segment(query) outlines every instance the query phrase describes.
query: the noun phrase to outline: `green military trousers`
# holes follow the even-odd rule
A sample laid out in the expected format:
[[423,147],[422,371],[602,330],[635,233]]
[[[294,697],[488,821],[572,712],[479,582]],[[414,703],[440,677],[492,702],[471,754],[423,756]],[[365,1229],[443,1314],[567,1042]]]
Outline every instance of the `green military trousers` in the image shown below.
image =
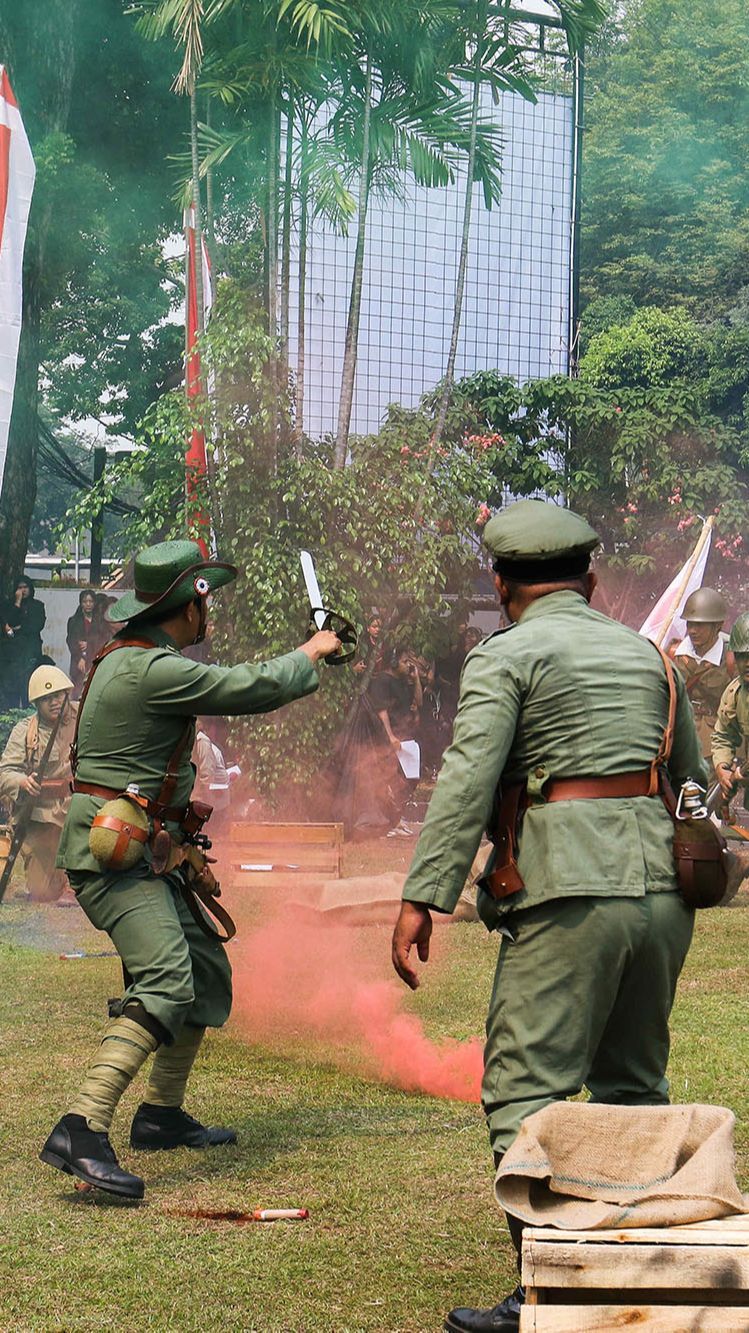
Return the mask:
[[509,915],[504,920],[514,939],[502,938],[488,1017],[482,1100],[494,1153],[504,1153],[514,1138],[524,1118],[551,1103],[574,1096],[586,1086],[595,1102],[635,1105],[664,1104],[669,1101],[666,1073],[669,1051],[668,1022],[679,974],[691,941],[694,915],[676,892],[658,892],[639,897],[563,897]]
[[231,967],[223,944],[205,936],[183,901],[178,873],[152,878],[143,862],[130,871],[106,875],[71,870],[68,876],[80,904],[93,926],[109,935],[131,980],[123,999],[140,1001],[146,1010],[175,1038],[185,1023],[197,1027],[221,1027],[230,1014],[232,999]]

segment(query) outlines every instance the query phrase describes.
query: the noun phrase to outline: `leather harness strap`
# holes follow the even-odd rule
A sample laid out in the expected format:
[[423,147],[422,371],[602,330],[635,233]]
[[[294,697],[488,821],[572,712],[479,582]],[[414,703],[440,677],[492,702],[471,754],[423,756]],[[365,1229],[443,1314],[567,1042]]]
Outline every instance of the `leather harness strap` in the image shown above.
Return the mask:
[[[187,807],[166,807],[149,798],[139,797],[138,801],[150,816],[158,818],[163,821],[181,823],[187,812]],[[123,795],[123,789],[110,787],[100,784],[89,783],[73,780],[71,786],[73,793],[89,795],[107,800],[113,800]]]
[[[109,654],[121,648],[134,647],[153,650],[159,646],[152,640],[142,635],[125,638],[119,638],[105,645],[93,661],[85,682],[78,708],[75,731],[70,750],[70,760],[73,777],[72,792],[113,799],[122,794],[122,789],[116,789],[100,784],[79,782],[75,777],[78,761],[78,731],[87,694],[97,667]],[[181,761],[193,734],[194,719],[189,717],[167,762],[167,769],[157,799],[144,798],[145,809],[154,820],[180,823],[185,816],[187,807],[176,807],[171,804],[177,786]]]
[[543,799],[548,803],[566,800],[638,797],[651,795],[651,770],[650,768],[633,772],[603,776],[551,779],[543,787]]
[[[648,769],[613,775],[549,779],[544,785],[541,798],[545,804],[566,800],[619,799],[638,797],[660,797],[673,818],[676,808],[676,802],[665,770],[672,750],[677,704],[677,692],[671,661],[658,645],[654,645],[664,664],[669,692],[668,714],[657,753]],[[518,836],[521,820],[528,806],[527,783],[522,781],[501,786],[501,799],[493,827],[488,831],[496,849],[496,860],[492,871],[482,881],[494,898],[503,899],[525,887],[517,863]]]

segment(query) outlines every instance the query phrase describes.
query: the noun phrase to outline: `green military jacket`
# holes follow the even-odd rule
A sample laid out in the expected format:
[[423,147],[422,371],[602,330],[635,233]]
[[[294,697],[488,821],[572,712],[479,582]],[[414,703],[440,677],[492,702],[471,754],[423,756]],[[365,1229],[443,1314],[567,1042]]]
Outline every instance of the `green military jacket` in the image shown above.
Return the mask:
[[749,692],[738,677],[727,686],[722,696],[718,710],[717,719],[712,736],[712,757],[714,765],[725,764],[730,765],[734,759],[742,750],[749,737]]
[[[127,646],[111,653],[98,665],[82,708],[78,736],[78,780],[122,790],[134,782],[146,797],[157,799],[169,760],[188,721],[198,715],[243,715],[270,711],[318,689],[317,672],[307,655],[298,649],[267,662],[227,668],[200,664],[182,655],[166,633],[151,625],[142,632],[157,645],[155,650]],[[101,868],[88,849],[90,824],[104,800],[81,794],[74,794],[59,844],[57,864],[65,869],[100,873]],[[196,776],[190,758],[194,736],[190,737],[184,750],[173,804],[186,805]],[[133,630],[124,629],[121,636],[132,636]]]
[[[490,814],[498,782],[527,779],[531,804],[523,819],[517,862],[526,888],[498,904],[480,889],[478,910],[491,929],[504,912],[571,895],[630,896],[677,888],[672,855],[672,823],[660,799],[647,797],[544,802],[541,789],[546,778],[618,774],[647,768],[658,751],[668,712],[669,695],[664,667],[653,645],[635,632],[591,609],[583,597],[566,589],[535,600],[512,629],[491,636],[469,654],[464,665],[453,742],[447,751],[402,896],[450,912],[455,907]],[[681,678],[676,671],[677,709],[670,773],[676,786],[691,775],[704,784],[706,777],[692,713]]]
[[[0,760],[0,799],[11,805],[19,799],[21,778],[37,771],[49,740],[53,725],[36,714],[18,722],[11,732]],[[70,745],[74,734],[77,705],[68,701],[44,772],[42,794],[35,802],[31,817],[34,822],[49,823],[62,827],[70,798],[69,784],[71,776],[69,760]]]

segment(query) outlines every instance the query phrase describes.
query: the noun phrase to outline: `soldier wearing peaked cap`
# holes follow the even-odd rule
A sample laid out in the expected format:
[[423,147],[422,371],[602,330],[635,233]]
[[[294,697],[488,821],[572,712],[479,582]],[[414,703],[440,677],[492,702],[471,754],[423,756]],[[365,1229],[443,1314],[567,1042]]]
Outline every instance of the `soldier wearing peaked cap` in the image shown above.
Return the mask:
[[[671,693],[664,664],[653,644],[589,606],[596,580],[588,565],[599,538],[584,519],[556,505],[528,499],[512,505],[489,521],[483,537],[492,557],[498,596],[512,625],[479,644],[465,659],[455,727],[403,892],[402,910],[392,939],[396,972],[412,988],[420,981],[410,951],[427,961],[433,911],[452,912],[485,828],[496,843],[477,897],[480,917],[502,937],[488,1016],[482,1101],[497,1164],[529,1114],[587,1088],[596,1101],[653,1105],[667,1102],[668,1021],[676,984],[692,936],[693,914],[677,892],[670,816],[654,791],[656,766],[667,723]],[[675,786],[691,776],[706,780],[693,718],[682,679],[673,671],[676,711],[669,770]],[[459,1308],[449,1314],[444,1328],[455,1333],[498,1333],[518,1327],[524,1291],[520,1288],[490,1311]],[[518,1248],[523,1223],[508,1217]]]
[[180,651],[204,638],[209,594],[236,578],[234,566],[204,559],[194,541],[170,541],[145,549],[135,560],[135,588],[109,610],[108,620],[125,627],[101,650],[85,682],[73,747],[74,793],[60,843],[57,863],[66,869],[81,906],[95,927],[108,933],[122,961],[126,987],[120,1015],[111,1022],[81,1088],[41,1149],[42,1160],[97,1187],[127,1198],[143,1197],[144,1180],[120,1167],[107,1135],[119,1099],[150,1054],[156,1052],[145,1094],[131,1127],[131,1146],[144,1149],[199,1148],[236,1141],[234,1131],[204,1126],[182,1109],[186,1083],[206,1028],[222,1026],[229,1014],[232,996],[230,963],[216,934],[208,934],[179,864],[188,836],[195,836],[197,811],[189,803],[195,774],[190,761],[196,715],[241,715],[271,711],[318,689],[315,663],[341,646],[335,633],[321,631],[301,647],[268,662],[227,668],[193,662]]

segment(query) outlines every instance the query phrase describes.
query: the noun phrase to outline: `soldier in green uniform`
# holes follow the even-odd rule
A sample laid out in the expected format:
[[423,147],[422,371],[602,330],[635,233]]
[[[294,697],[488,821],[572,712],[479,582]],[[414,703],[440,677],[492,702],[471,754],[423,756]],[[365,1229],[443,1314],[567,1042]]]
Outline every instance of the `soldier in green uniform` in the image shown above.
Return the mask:
[[[672,852],[673,824],[660,798],[648,794],[670,707],[665,666],[652,643],[589,607],[596,580],[588,564],[598,536],[582,518],[558,506],[528,499],[512,505],[488,522],[483,538],[493,558],[497,591],[511,624],[470,651],[463,669],[456,724],[407,879],[393,941],[393,966],[412,989],[420,982],[410,951],[427,961],[433,911],[452,912],[501,787],[501,813],[495,832],[496,843],[485,877],[477,901],[483,923],[502,936],[488,1017],[482,1101],[497,1163],[527,1115],[587,1088],[595,1100],[611,1103],[658,1104],[667,1102],[668,1021],[678,977],[690,943],[694,917],[678,893]],[[677,703],[669,772],[676,787],[690,776],[706,780],[693,718],[682,679],[674,672]],[[444,1326],[453,1333],[496,1333],[518,1327],[523,1294],[521,1287],[492,1310],[455,1309]],[[516,1246],[522,1229],[518,1219],[508,1218]]]
[[323,630],[298,649],[265,663],[228,668],[200,664],[182,655],[181,649],[200,641],[205,631],[208,595],[237,576],[233,566],[205,560],[194,541],[169,541],[144,550],[135,560],[135,592],[126,594],[109,612],[109,619],[127,626],[104,651],[89,680],[80,708],[73,796],[57,856],[93,926],[108,933],[121,959],[127,983],[120,1016],[111,1021],[77,1096],[43,1145],[42,1160],[93,1185],[124,1197],[141,1198],[144,1181],[120,1167],[107,1135],[119,1099],[149,1055],[156,1052],[145,1094],[131,1127],[131,1146],[143,1149],[195,1148],[236,1141],[233,1131],[205,1126],[182,1110],[186,1082],[206,1028],[222,1026],[231,1010],[231,970],[225,949],[215,936],[207,937],[188,909],[181,869],[152,874],[149,844],[138,844],[138,819],[114,821],[129,861],[133,845],[137,859],[128,870],[106,870],[92,851],[92,823],[106,804],[134,783],[140,804],[133,812],[170,835],[166,845],[179,845],[195,773],[190,762],[195,715],[241,715],[270,711],[317,690],[316,662],[341,647],[337,635]]
[[743,760],[749,735],[749,613],[745,612],[737,618],[729,638],[729,647],[733,653],[738,674],[725,689],[718,708],[716,723],[712,735],[712,759],[718,780],[726,797],[731,796],[742,777],[739,757]]
[[727,603],[720,593],[708,587],[702,587],[691,593],[684,606],[683,617],[687,625],[687,635],[669,651],[685,680],[688,694],[694,711],[703,757],[709,762],[711,757],[711,739],[721,698],[733,674],[733,663],[728,645],[728,635],[723,632],[723,626],[728,610]]

